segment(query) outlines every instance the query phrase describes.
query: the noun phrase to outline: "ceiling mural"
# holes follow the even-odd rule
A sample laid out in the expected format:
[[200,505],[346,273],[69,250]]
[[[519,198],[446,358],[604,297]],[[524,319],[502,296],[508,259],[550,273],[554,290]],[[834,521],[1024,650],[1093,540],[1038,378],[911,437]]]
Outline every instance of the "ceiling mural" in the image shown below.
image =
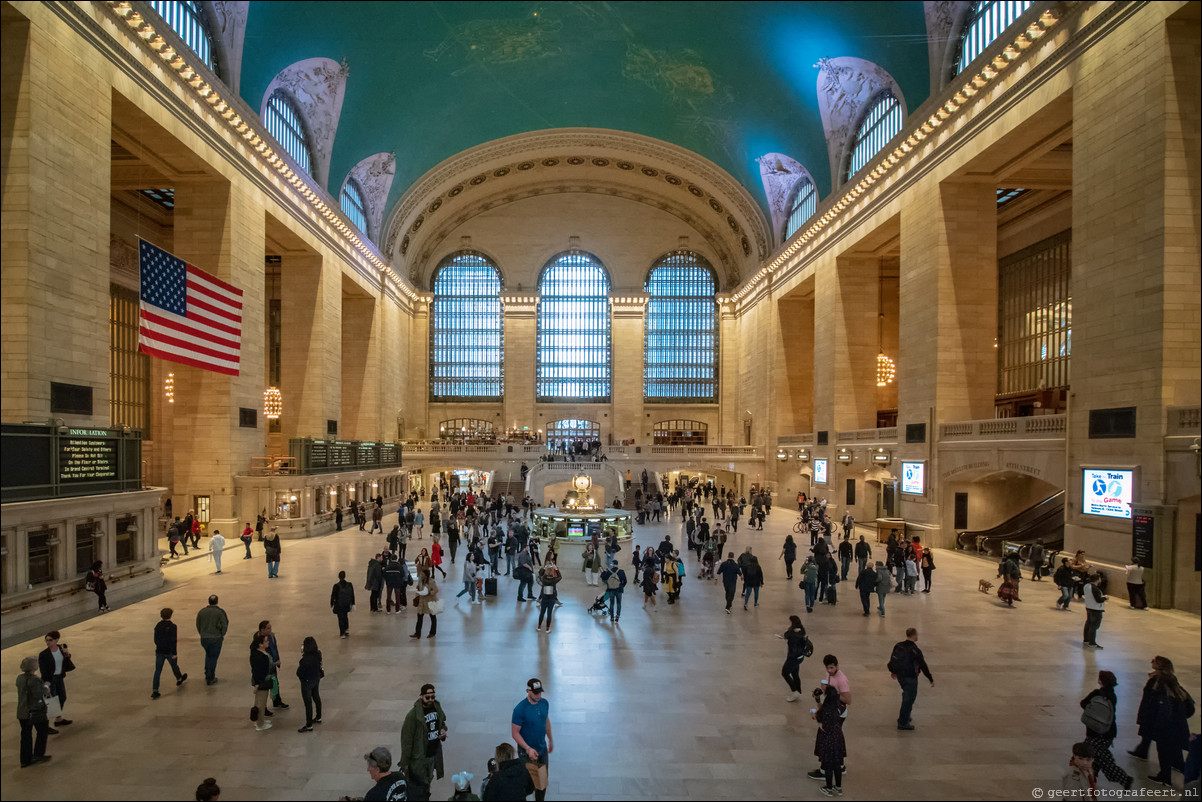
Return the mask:
[[390,220],[398,202],[429,170],[463,151],[510,136],[551,129],[592,128],[624,131],[672,143],[718,165],[747,191],[768,219],[772,213],[762,188],[758,157],[771,152],[787,154],[810,169],[823,197],[831,191],[831,177],[816,167],[829,161],[817,90],[820,60],[852,56],[874,63],[894,77],[912,109],[929,95],[930,80],[924,4],[913,2],[543,2],[436,2],[304,4],[302,11],[295,2],[250,3],[241,68],[240,95],[258,109],[269,84],[285,67],[317,57],[349,65],[343,108],[329,158],[329,184],[337,188],[355,165],[375,153],[396,152],[395,176],[384,217]]

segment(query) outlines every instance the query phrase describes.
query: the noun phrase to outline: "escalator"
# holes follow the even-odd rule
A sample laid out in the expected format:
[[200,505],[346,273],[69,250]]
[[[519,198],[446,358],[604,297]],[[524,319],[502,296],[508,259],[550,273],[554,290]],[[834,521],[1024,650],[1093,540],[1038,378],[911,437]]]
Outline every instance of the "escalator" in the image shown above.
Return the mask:
[[1045,548],[1050,552],[1059,551],[1063,546],[1065,511],[1065,493],[1062,491],[991,528],[975,531],[962,531],[957,534],[957,544],[960,549],[982,553],[997,557],[1001,556],[1004,542],[1007,546],[1026,546],[1041,538]]

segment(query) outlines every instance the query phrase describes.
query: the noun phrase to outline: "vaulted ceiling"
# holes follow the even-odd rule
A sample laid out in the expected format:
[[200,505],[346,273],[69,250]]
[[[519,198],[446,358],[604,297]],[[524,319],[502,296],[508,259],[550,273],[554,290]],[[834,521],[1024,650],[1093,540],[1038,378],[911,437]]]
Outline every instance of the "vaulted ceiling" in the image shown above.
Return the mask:
[[823,197],[831,185],[826,139],[819,113],[819,60],[853,56],[876,64],[894,77],[912,110],[926,100],[930,86],[924,7],[922,2],[458,2],[330,3],[251,2],[241,66],[240,94],[256,110],[277,74],[296,62],[319,57],[346,63],[348,71],[341,113],[329,158],[329,188],[335,195],[351,168],[373,154],[395,151],[397,164],[385,216],[390,219],[399,199],[434,166],[469,149],[515,134],[562,128],[614,129],[662,140],[702,156],[727,171],[766,212],[757,157],[773,152],[787,154],[809,168]]

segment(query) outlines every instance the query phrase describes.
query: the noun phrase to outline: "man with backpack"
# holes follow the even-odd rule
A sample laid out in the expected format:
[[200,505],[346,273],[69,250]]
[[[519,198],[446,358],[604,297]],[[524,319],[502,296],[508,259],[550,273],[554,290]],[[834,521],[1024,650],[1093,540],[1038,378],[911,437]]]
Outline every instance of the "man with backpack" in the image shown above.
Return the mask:
[[624,589],[627,583],[626,573],[615,563],[602,572],[600,577],[606,588],[606,600],[608,604],[611,622],[617,622],[620,618]]
[[902,691],[902,701],[897,724],[898,730],[915,730],[911,720],[912,708],[917,696],[919,672],[925,675],[933,687],[934,681],[921,650],[917,645],[918,634],[916,628],[907,628],[906,639],[898,643],[894,647],[887,667],[893,679],[897,679]]

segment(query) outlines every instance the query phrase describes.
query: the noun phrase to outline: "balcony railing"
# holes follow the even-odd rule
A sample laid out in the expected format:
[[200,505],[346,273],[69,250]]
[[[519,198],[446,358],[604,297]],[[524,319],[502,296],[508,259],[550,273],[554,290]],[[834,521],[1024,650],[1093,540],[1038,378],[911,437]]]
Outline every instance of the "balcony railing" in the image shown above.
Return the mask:
[[778,436],[777,440],[778,446],[813,446],[815,443],[815,436],[814,432]]
[[939,440],[944,442],[953,441],[996,440],[1029,440],[1064,439],[1067,420],[1066,414],[1015,418],[989,419],[941,424],[939,428]]
[[898,426],[888,427],[840,431],[836,435],[836,442],[840,444],[855,443],[883,443],[896,444],[898,439]]
[[[536,458],[549,453],[545,444],[462,444],[434,441],[403,441],[402,446],[406,458],[424,455],[483,455],[510,458],[520,455]],[[723,445],[683,446],[604,446],[601,452],[609,459],[628,457],[640,458],[676,456],[704,457],[708,456],[742,458],[761,458],[764,450],[755,446]],[[576,462],[560,462],[548,463],[577,466],[590,464],[591,456],[578,457]]]

